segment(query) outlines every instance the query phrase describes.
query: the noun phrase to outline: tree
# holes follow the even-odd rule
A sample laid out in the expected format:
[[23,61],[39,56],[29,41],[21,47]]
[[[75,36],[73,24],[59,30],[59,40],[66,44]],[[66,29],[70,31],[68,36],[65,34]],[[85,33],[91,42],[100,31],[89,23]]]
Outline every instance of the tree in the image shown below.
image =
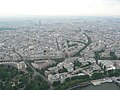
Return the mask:
[[116,53],[111,51],[110,53],[110,57],[113,61],[114,60],[119,58],[114,54]]
[[55,87],[59,86],[60,85],[60,81],[54,81],[52,85]]
[[80,67],[82,64],[82,62],[81,64],[78,60],[74,62],[74,66],[76,66]]
[[98,62],[98,61],[100,58],[99,51],[96,51],[94,52],[95,56],[96,57],[94,57],[96,61],[97,64]]
[[67,69],[63,67],[63,69],[59,69],[58,72],[61,73],[67,72]]
[[102,73],[93,73],[92,75],[92,79],[99,79],[104,77],[104,74]]
[[5,86],[4,90],[15,90],[13,89],[11,84],[9,84]]

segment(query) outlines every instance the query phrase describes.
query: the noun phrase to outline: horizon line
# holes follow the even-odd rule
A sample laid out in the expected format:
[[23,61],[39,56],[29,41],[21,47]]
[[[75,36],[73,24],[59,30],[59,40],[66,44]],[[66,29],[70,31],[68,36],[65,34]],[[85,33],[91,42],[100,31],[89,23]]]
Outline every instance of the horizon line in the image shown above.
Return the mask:
[[120,17],[120,15],[7,15],[3,16],[5,15],[0,15],[0,18],[9,17]]

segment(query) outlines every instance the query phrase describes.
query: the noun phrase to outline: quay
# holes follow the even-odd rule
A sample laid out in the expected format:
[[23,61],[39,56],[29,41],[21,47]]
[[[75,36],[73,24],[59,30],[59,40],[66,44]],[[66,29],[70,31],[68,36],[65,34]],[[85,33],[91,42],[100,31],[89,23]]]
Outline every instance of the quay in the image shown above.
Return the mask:
[[119,86],[120,88],[120,76],[118,77],[113,77],[111,78],[115,84]]
[[91,82],[94,86],[99,85],[103,83],[110,83],[114,81],[110,78],[104,78],[102,79],[92,80]]

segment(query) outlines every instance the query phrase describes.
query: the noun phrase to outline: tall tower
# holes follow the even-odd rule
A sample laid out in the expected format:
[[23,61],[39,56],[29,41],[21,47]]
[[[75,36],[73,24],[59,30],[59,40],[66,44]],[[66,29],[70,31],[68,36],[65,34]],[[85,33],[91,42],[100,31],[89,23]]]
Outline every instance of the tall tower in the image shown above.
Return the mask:
[[60,49],[57,38],[56,39],[57,49],[60,50]]

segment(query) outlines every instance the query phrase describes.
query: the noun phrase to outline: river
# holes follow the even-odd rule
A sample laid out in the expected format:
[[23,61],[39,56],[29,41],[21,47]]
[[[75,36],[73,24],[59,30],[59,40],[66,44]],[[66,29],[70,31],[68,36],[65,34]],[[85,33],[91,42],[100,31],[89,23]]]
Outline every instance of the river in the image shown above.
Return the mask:
[[119,88],[116,84],[112,83],[104,83],[106,84],[102,84],[98,86],[95,86],[91,85],[86,87],[74,89],[75,90],[120,90],[120,86]]

